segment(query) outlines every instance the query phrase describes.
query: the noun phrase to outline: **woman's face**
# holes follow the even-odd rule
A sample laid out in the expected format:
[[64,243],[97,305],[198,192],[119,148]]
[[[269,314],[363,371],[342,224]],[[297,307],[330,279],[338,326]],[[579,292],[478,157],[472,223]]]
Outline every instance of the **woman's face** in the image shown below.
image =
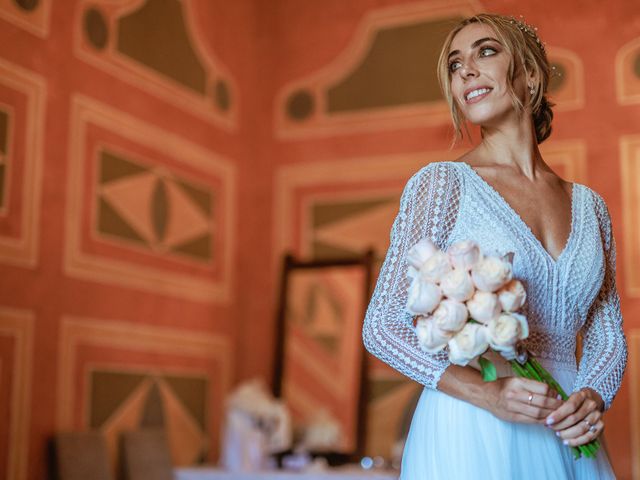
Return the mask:
[[[455,35],[450,46],[448,64],[451,77],[451,90],[454,100],[467,120],[476,125],[489,126],[496,125],[515,117],[515,111],[508,90],[508,72],[511,55],[498,40],[492,28],[482,23],[473,23],[466,26]],[[520,68],[513,85],[515,93],[525,105],[526,83],[522,70]]]

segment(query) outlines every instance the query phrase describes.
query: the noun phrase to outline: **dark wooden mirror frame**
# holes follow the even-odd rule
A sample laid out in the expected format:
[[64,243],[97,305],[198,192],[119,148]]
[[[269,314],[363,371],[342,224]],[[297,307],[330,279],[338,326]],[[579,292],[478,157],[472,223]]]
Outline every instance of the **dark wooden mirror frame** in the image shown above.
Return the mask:
[[[363,269],[365,281],[363,287],[362,308],[362,321],[371,295],[374,261],[374,251],[370,249],[360,256],[348,258],[315,260],[305,261],[297,259],[290,252],[284,255],[282,266],[277,313],[276,338],[274,369],[272,384],[274,397],[282,398],[285,369],[286,339],[286,317],[289,283],[291,272],[298,270],[309,270],[342,267],[350,267],[359,266]],[[360,354],[359,395],[357,409],[357,426],[355,438],[355,449],[350,452],[335,452],[321,454],[328,458],[330,464],[337,464],[350,461],[359,461],[364,452],[366,429],[367,370],[366,365],[367,356],[364,346],[360,340]]]

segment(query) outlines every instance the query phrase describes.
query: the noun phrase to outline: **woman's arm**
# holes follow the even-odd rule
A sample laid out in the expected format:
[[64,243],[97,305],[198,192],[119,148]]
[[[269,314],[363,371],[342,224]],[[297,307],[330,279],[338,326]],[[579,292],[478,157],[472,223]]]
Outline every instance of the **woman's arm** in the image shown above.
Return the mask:
[[365,316],[363,331],[363,341],[368,351],[403,374],[427,387],[435,389],[440,377],[449,364],[446,353],[429,354],[420,348],[413,323],[413,317],[406,309],[409,283],[407,277],[408,266],[406,258],[408,250],[423,238],[428,237],[442,248],[457,217],[460,184],[455,171],[450,165],[434,163],[421,169],[407,182],[401,198],[399,211],[392,226],[389,248],[379,274],[376,286]]
[[515,378],[502,379],[486,384],[474,368],[451,365],[445,352],[430,354],[420,348],[413,324],[413,316],[405,310],[408,288],[406,252],[421,239],[427,237],[442,249],[447,246],[449,234],[457,218],[461,191],[459,180],[451,165],[435,163],[427,166],[413,176],[406,185],[400,203],[400,208],[391,232],[391,243],[381,270],[376,287],[365,317],[363,337],[366,348],[374,355],[400,372],[429,388],[436,389],[485,409],[506,420],[529,422],[540,422],[554,409],[560,406],[555,394],[544,384],[531,380]]
[[602,413],[609,408],[620,386],[627,360],[627,347],[622,325],[620,303],[615,281],[616,263],[616,251],[609,212],[603,199],[595,194],[596,212],[600,226],[605,257],[603,282],[598,295],[590,309],[582,331],[583,343],[582,356],[572,395],[566,403],[549,417],[549,422],[562,438],[571,446],[587,443],[597,437],[604,427],[602,420]]
[[455,365],[450,365],[443,374],[438,384],[438,390],[488,411],[497,417],[507,421],[526,423],[544,423],[547,416],[562,405],[557,393],[544,383],[524,378],[512,377],[501,378],[493,382],[485,382],[478,371],[470,367],[463,367]]

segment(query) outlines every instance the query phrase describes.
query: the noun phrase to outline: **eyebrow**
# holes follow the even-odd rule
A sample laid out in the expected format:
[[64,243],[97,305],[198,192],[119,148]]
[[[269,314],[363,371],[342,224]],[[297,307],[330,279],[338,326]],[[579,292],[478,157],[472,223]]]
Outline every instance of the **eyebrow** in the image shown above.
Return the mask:
[[[485,37],[475,41],[471,46],[472,49],[475,48],[481,44],[486,41],[493,41],[499,44],[501,43],[496,39],[492,37]],[[455,50],[451,52],[450,52],[447,58],[448,58],[448,61],[452,56],[460,53],[460,50]]]

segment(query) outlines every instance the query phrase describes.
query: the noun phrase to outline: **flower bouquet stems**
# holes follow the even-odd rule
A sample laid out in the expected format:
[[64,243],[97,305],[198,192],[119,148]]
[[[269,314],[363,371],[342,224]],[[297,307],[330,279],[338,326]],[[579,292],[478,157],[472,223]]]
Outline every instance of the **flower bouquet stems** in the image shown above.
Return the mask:
[[[563,401],[567,400],[568,396],[561,386],[545,368],[532,356],[526,352],[526,360],[523,364],[517,359],[511,360],[510,364],[513,371],[517,376],[535,380],[545,383],[555,390],[561,397]],[[576,447],[571,447],[574,457],[577,459],[583,456],[590,458],[595,458],[600,445],[599,441],[596,439],[589,443]]]

